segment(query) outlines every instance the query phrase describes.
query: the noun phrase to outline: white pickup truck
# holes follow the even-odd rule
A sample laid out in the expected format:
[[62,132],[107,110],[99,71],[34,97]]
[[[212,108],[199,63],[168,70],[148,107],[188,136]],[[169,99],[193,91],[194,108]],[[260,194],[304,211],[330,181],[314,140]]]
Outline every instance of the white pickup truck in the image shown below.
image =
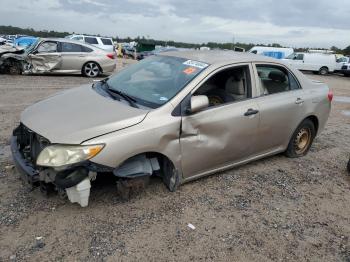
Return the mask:
[[349,63],[350,63],[350,57],[346,56],[343,56],[339,58],[336,61],[336,66],[335,70],[336,72],[340,72],[341,71],[343,66]]

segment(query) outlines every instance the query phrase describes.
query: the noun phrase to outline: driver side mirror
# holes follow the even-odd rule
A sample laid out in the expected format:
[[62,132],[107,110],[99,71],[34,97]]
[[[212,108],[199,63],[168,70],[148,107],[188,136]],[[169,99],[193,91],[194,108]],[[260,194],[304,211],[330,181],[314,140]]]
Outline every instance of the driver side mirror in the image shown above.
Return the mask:
[[209,105],[209,100],[207,96],[203,95],[199,95],[197,96],[192,96],[190,102],[190,108],[188,108],[187,113],[192,114],[196,113],[208,107]]

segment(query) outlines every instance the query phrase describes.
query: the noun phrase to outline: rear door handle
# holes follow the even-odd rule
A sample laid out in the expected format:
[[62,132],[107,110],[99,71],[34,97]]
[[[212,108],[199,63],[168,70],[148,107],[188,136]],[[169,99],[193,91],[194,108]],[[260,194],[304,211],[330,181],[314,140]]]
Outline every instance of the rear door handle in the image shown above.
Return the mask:
[[298,99],[295,101],[295,104],[301,104],[305,101],[304,100],[300,98],[296,98]]
[[259,110],[256,110],[251,108],[247,110],[244,114],[244,116],[248,116],[257,114],[258,112],[259,114]]

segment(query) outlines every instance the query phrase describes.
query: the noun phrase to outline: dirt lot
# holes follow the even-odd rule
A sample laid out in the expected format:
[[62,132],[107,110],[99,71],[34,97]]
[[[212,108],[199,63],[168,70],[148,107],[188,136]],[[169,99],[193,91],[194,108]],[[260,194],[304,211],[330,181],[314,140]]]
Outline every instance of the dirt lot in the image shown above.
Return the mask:
[[[135,195],[128,201],[121,201],[116,194],[114,181],[108,176],[98,179],[93,185],[89,207],[82,208],[56,196],[45,198],[37,189],[32,192],[26,191],[13,168],[8,144],[12,129],[17,125],[21,111],[27,106],[60,90],[91,82],[93,80],[77,76],[0,76],[0,257],[0,261],[14,260],[21,261],[189,261],[350,261],[350,180],[345,169],[350,152],[350,110],[350,103],[335,101],[326,129],[315,141],[309,154],[301,159],[291,159],[278,155],[183,185],[174,193],[170,193],[158,179],[154,179],[145,191]],[[336,96],[350,96],[350,79],[339,76],[308,76],[322,80],[329,84]],[[195,230],[189,229],[188,223],[194,224]]]

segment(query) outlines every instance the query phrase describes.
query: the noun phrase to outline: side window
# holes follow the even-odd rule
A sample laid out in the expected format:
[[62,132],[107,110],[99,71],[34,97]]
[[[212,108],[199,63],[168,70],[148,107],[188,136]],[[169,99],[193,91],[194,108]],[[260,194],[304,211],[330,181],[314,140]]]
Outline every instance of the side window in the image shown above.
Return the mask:
[[244,100],[251,97],[251,81],[249,67],[247,66],[239,66],[237,67],[231,68],[220,71],[210,78],[195,91],[194,95],[204,95],[208,96],[210,106],[215,106],[232,102],[236,102]]
[[62,42],[61,45],[62,52],[81,52],[81,45],[76,44],[72,43]]
[[298,54],[295,56],[295,60],[304,60],[304,54]]
[[96,38],[94,37],[85,37],[85,42],[91,44],[98,44],[98,42]]
[[105,45],[113,45],[112,41],[110,40],[112,39],[105,38],[101,38],[102,43]]
[[50,53],[57,52],[57,43],[55,42],[44,42],[42,43],[41,43],[37,49],[37,52],[40,53]]
[[283,67],[266,65],[256,65],[257,73],[258,71],[260,94],[266,95],[284,92],[292,90],[299,89],[300,87],[299,83],[291,73]]
[[82,52],[91,52],[94,50],[85,46],[81,46]]

